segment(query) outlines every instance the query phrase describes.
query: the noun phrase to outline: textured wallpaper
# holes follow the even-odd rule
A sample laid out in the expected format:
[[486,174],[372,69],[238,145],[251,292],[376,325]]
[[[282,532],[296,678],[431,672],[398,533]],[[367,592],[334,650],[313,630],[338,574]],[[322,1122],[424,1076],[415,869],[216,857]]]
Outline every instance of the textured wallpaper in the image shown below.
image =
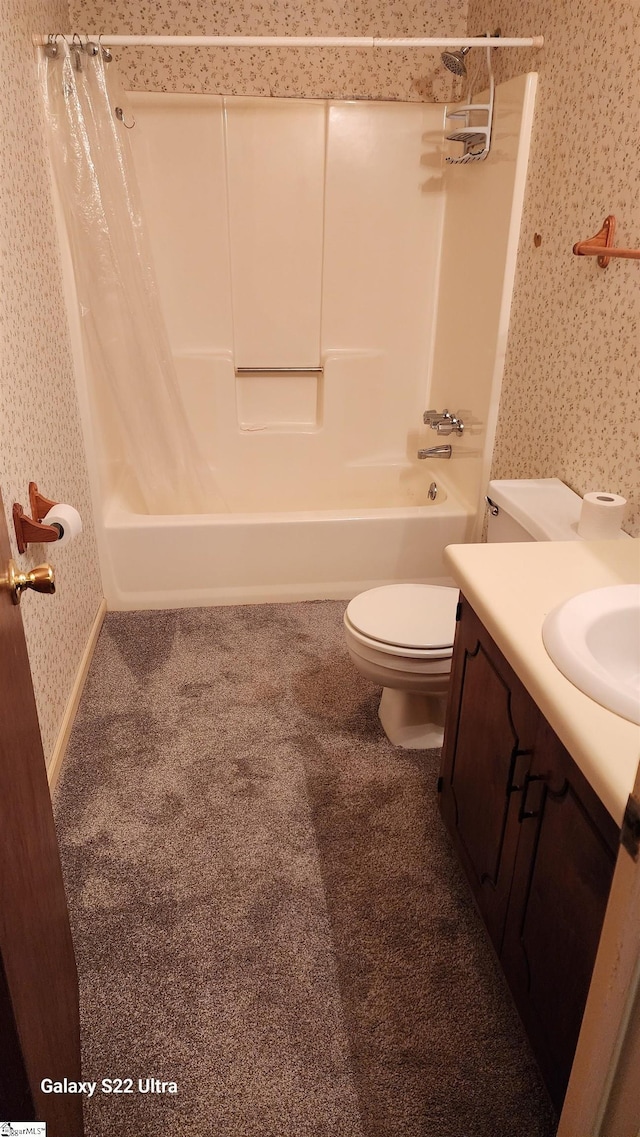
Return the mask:
[[[571,252],[574,242],[595,235],[610,212],[618,219],[617,244],[640,248],[640,4],[633,0],[470,0],[470,28],[492,24],[513,35],[544,34],[546,42],[543,50],[494,52],[499,80],[532,69],[540,74],[526,197],[492,477],[560,477],[581,495],[600,488],[624,495],[630,501],[624,528],[634,535],[640,534],[640,359],[640,261],[612,260],[606,271],[598,268],[595,258],[576,258]],[[535,232],[543,238],[538,248],[534,245]]]
[[[410,100],[445,101],[452,96],[452,76],[441,64],[438,51],[382,49],[165,49],[139,47],[116,50],[125,83],[132,90],[346,98],[355,97],[398,98]],[[70,0],[71,27],[79,31],[109,31],[123,34],[336,35],[431,36],[465,34],[467,0],[424,0],[423,4],[408,0],[325,0],[308,3],[301,0],[232,0],[222,7],[197,0],[151,0],[141,3],[125,0]]]
[[[0,11],[0,484],[15,560],[24,567],[49,558],[57,573],[57,592],[53,597],[28,594],[21,605],[45,752],[49,756],[56,741],[62,717],[100,600],[101,591],[89,494],[61,286],[57,243],[50,194],[48,162],[45,150],[31,33],[66,25],[66,5],[45,0],[1,0]],[[72,503],[81,511],[85,526],[82,536],[67,548],[57,549],[50,545],[31,545],[26,556],[18,556],[10,508],[15,500],[28,507],[28,481],[35,480],[45,495]]]

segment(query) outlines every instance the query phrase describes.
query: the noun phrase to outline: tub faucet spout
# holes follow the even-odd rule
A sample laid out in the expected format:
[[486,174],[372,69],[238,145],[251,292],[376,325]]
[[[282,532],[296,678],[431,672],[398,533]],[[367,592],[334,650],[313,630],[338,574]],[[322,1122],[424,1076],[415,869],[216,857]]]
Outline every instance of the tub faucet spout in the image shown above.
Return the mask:
[[424,449],[419,449],[417,453],[418,459],[424,459],[432,457],[450,459],[452,455],[452,446],[447,444]]

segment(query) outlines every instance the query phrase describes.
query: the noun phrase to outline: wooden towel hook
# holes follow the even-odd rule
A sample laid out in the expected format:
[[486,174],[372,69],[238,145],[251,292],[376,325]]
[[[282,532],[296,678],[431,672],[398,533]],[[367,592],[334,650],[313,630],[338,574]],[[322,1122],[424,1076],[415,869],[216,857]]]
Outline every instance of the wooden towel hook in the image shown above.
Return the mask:
[[600,268],[606,268],[611,258],[640,259],[640,249],[617,248],[613,246],[616,224],[615,215],[608,215],[605,219],[601,228],[597,234],[589,239],[578,242],[573,246],[574,254],[580,256],[597,256]]

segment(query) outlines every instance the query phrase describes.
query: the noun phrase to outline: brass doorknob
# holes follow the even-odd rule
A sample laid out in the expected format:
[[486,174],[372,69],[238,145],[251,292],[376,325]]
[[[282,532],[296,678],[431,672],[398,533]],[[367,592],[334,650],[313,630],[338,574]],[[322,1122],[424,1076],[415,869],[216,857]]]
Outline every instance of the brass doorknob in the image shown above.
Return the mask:
[[53,594],[55,590],[54,569],[48,564],[42,564],[25,573],[20,573],[14,562],[10,560],[8,566],[7,573],[0,578],[0,588],[11,591],[13,604],[20,604],[22,592],[28,588],[42,593]]

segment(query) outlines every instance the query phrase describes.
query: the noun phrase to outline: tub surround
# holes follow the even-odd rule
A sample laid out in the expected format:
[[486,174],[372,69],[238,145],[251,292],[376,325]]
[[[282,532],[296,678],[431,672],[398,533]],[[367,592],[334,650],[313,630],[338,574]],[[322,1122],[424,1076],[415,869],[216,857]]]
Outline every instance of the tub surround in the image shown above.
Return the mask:
[[162,307],[187,417],[225,497],[227,482],[236,482],[236,465],[248,462],[268,481],[280,474],[284,499],[272,507],[284,510],[293,468],[296,482],[305,481],[312,466],[326,483],[354,462],[376,465],[406,460],[408,430],[417,433],[422,419],[434,329],[444,197],[439,182],[424,193],[424,180],[441,166],[443,115],[441,107],[145,94],[131,99],[137,125],[131,140]]
[[577,689],[557,669],[545,650],[540,629],[548,612],[573,595],[592,588],[637,582],[640,540],[596,542],[559,542],[449,546],[443,560],[498,646],[617,824],[621,824],[629,793],[633,789],[639,758],[639,727],[600,706]]
[[[474,511],[487,478],[500,389],[537,77],[528,74],[497,87],[493,154],[487,162],[461,167],[444,166],[444,115],[438,106],[136,94],[131,99],[137,125],[131,139],[162,305],[186,412],[203,453],[209,457],[222,489],[237,464],[248,461],[272,479],[279,467],[284,477],[284,499],[293,463],[304,480],[315,463],[323,481],[348,476],[352,462],[374,465],[414,459],[417,447],[434,445],[434,434],[421,425],[426,406],[464,410],[465,434],[455,440],[454,459],[445,470],[458,496]],[[113,455],[114,441],[99,416],[107,454]],[[290,374],[260,373],[263,367],[291,367]],[[319,367],[318,374],[295,373],[295,367]]]
[[[468,165],[447,165],[443,175],[446,206],[443,230],[430,406],[458,411],[465,425],[464,435],[454,438],[454,476],[459,493],[482,515],[482,503],[490,469],[501,390],[537,86],[537,74],[528,74],[496,86],[492,152],[486,161]],[[427,429],[423,446],[433,446],[434,433]],[[449,143],[454,154],[458,143]],[[488,96],[476,94],[476,102]]]
[[[131,138],[163,309],[183,402],[195,438],[211,465],[229,513],[144,516],[124,473],[111,409],[83,375],[82,352],[76,351],[81,402],[97,512],[103,583],[110,609],[350,597],[364,589],[405,580],[449,584],[441,553],[446,545],[473,539],[477,501],[502,363],[500,336],[511,288],[502,270],[514,248],[521,208],[516,184],[524,178],[535,77],[517,78],[496,94],[496,146],[493,170],[467,167],[468,195],[456,191],[449,236],[465,199],[478,206],[477,229],[493,233],[493,304],[481,328],[473,325],[474,388],[459,383],[450,366],[460,342],[460,315],[482,290],[474,273],[487,258],[468,230],[463,251],[444,236],[443,113],[437,106],[141,94],[132,98],[137,127]],[[430,378],[436,353],[439,402],[465,410],[466,436],[455,440],[453,462],[418,462],[417,449],[436,440],[422,424],[423,411],[436,397]],[[455,257],[458,288],[451,279],[439,297],[443,261]],[[290,165],[293,153],[304,152],[314,178]],[[279,303],[264,318],[265,280]],[[427,498],[431,481],[439,487],[435,503]],[[460,281],[475,281],[463,298]],[[79,320],[71,313],[76,345]],[[254,185],[269,186],[262,200]],[[75,307],[68,271],[70,309]],[[305,256],[297,255],[306,233]]]

